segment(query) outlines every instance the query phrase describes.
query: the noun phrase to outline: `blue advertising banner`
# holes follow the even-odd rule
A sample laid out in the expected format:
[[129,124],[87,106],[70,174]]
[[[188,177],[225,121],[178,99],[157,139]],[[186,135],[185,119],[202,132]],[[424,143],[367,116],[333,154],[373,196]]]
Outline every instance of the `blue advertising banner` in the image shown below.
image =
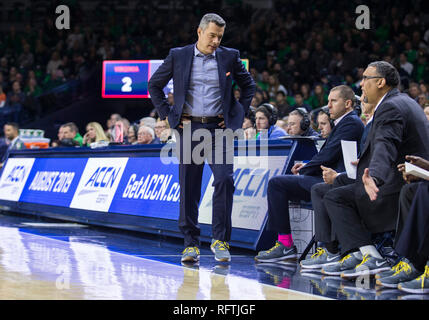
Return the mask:
[[71,201],[73,197],[81,176],[88,160],[87,158],[36,158],[21,195],[19,201],[26,202],[58,206],[69,207]]
[[[145,157],[143,158],[129,158],[128,162],[109,209],[108,212],[160,218],[177,220],[179,215],[180,188],[179,184],[178,165],[173,163],[167,165],[163,163],[159,157]],[[211,176],[211,169],[206,165],[204,169],[201,195],[204,194]]]

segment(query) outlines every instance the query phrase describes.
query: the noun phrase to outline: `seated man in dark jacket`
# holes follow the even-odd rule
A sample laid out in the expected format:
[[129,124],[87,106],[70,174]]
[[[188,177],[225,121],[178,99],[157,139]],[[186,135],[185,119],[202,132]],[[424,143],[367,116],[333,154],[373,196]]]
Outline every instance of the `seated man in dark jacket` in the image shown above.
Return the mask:
[[321,166],[329,167],[334,169],[339,172],[345,171],[341,147],[341,140],[357,141],[358,146],[365,126],[353,110],[355,96],[353,91],[349,86],[341,85],[330,90],[328,106],[331,117],[334,121],[335,126],[319,152],[306,164],[299,163],[294,165],[292,169],[292,174],[282,175],[271,178],[268,185],[267,197],[268,203],[268,216],[267,229],[278,233],[278,240],[272,249],[265,251],[260,251],[254,259],[259,262],[274,262],[297,257],[297,250],[293,243],[290,226],[288,203],[290,200],[295,201],[310,201],[311,197],[311,187],[315,184],[323,181]]

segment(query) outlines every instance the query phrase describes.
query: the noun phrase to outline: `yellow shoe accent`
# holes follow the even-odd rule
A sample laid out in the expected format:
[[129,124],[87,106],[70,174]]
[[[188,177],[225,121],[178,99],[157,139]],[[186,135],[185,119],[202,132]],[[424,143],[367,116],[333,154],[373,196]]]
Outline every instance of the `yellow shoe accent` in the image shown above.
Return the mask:
[[424,283],[426,278],[429,278],[429,267],[427,264],[425,267],[425,272],[415,280],[420,280],[421,282],[421,289],[424,289]]
[[411,268],[408,263],[404,262],[405,261],[400,261],[395,267],[396,270],[394,274],[392,275],[397,275],[403,271],[406,271],[404,272],[409,273],[411,270]]
[[217,240],[210,246],[215,247],[216,247],[216,244],[219,244],[219,248],[217,249],[222,250],[228,250],[230,248],[228,243],[224,241]]
[[318,247],[316,250],[318,251],[312,255],[311,258],[316,258],[322,255],[322,254],[326,253],[326,250],[324,248]]

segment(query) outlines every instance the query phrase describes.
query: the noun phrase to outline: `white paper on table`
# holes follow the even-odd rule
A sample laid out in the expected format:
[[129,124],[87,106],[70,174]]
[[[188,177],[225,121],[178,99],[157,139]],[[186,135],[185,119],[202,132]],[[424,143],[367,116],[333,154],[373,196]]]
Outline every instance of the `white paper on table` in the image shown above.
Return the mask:
[[341,144],[343,156],[344,164],[346,169],[347,175],[350,179],[356,179],[357,169],[358,168],[350,163],[353,162],[357,161],[357,142],[355,141],[351,141],[341,140]]
[[429,171],[426,170],[410,163],[409,162],[405,162],[405,172],[413,175],[420,178],[424,179],[429,180]]

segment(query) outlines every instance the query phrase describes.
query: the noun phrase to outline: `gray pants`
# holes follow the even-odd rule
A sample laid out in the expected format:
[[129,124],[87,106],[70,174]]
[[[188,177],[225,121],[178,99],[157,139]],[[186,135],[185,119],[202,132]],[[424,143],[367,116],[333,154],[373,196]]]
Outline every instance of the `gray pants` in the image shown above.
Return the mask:
[[332,224],[325,205],[323,199],[327,192],[333,189],[350,184],[356,181],[348,178],[346,174],[342,173],[335,179],[333,184],[319,183],[314,185],[311,189],[311,199],[314,211],[315,227],[315,240],[322,242],[331,242],[335,240],[335,234],[332,229]]

